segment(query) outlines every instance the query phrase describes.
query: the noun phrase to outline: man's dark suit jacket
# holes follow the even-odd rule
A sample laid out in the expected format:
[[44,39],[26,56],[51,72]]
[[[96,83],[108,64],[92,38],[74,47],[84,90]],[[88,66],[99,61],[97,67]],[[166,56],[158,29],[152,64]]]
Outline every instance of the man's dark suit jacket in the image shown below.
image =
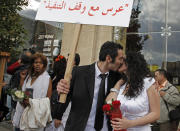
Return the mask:
[[[84,131],[86,127],[87,123],[90,113],[92,105],[94,93],[95,77],[95,63],[91,65],[75,67],[73,70],[72,74],[72,78],[71,82],[70,91],[67,97],[66,103],[64,104],[61,103],[59,106],[58,111],[59,113],[57,114],[61,119],[65,111],[70,101],[72,102],[72,104],[69,116],[66,124],[65,131]],[[109,94],[110,90],[116,83],[118,79],[119,75],[118,74],[110,71],[108,78],[108,81],[107,94]],[[108,125],[109,131],[113,130],[112,129],[110,126],[110,123],[108,121]]]

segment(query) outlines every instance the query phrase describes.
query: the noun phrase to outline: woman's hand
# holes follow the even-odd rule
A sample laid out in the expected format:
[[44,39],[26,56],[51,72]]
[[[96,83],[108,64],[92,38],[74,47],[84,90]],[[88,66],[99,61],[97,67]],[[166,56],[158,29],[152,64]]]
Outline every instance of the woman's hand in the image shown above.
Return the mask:
[[60,120],[56,119],[55,118],[54,123],[55,128],[58,128],[60,126],[61,122]]
[[114,130],[120,130],[130,128],[132,124],[131,120],[126,119],[128,118],[123,117],[122,119],[118,118],[115,118],[111,120],[111,125]]
[[19,103],[25,108],[30,105],[29,102],[29,98],[27,98],[23,100],[24,101]]

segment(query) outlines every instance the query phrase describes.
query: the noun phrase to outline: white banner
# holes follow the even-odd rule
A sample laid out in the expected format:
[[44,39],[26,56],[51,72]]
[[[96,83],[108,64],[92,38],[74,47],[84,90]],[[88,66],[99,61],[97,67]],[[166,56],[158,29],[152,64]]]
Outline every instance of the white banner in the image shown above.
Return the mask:
[[41,3],[36,16],[36,20],[54,21],[59,22],[75,23],[84,24],[102,25],[115,26],[128,27],[129,25],[130,17],[133,4],[133,0],[41,0]]

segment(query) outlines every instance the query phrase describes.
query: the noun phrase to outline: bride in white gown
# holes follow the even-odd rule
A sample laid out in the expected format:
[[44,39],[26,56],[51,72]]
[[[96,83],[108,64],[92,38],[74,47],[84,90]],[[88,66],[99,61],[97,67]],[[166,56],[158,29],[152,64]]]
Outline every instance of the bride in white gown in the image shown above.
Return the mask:
[[121,103],[121,108],[120,108],[123,115],[123,119],[121,119],[117,118],[112,120],[111,122],[113,129],[118,130],[123,129],[127,129],[127,131],[151,131],[150,124],[158,119],[160,115],[160,102],[158,94],[155,89],[155,81],[152,77],[148,77],[149,73],[149,68],[148,70],[147,64],[143,56],[139,53],[127,53],[127,57],[124,63],[124,65],[118,70],[121,72],[123,71],[126,75],[127,76],[127,80],[119,80],[115,86],[115,89],[111,91],[106,100],[107,101],[111,101],[109,100],[115,99],[119,100]]

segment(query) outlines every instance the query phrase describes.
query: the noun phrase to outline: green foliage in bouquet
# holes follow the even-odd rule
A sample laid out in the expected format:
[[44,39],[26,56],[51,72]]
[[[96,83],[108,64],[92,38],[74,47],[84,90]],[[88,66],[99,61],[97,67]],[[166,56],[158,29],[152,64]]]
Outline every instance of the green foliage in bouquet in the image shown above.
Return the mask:
[[22,10],[22,8],[28,5],[28,0],[1,0],[0,3],[0,51],[7,52],[9,52],[14,55],[18,55],[19,52],[20,54],[20,50],[23,46],[25,42],[26,36],[26,32],[21,22],[21,18],[18,12]]
[[8,95],[12,96],[13,100],[19,102],[23,102],[24,99],[28,99],[29,97],[29,96],[28,92],[24,92],[19,89],[15,88],[16,89],[8,89],[7,92]]

